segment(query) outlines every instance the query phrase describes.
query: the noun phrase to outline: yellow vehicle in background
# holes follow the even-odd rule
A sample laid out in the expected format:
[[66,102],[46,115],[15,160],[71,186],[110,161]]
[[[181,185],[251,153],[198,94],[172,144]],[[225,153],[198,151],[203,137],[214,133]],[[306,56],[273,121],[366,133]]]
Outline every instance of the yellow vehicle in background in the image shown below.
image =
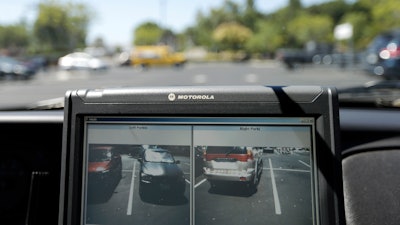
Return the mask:
[[151,66],[162,66],[169,65],[179,67],[183,66],[187,60],[184,54],[174,52],[170,46],[164,45],[157,45],[153,46],[135,46],[131,54],[131,66],[140,66],[144,68]]

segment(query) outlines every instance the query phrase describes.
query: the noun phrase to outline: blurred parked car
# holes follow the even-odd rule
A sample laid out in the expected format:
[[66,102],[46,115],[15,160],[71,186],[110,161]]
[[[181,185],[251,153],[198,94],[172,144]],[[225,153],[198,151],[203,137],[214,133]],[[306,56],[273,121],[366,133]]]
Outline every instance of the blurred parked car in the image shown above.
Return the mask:
[[262,149],[255,149],[243,147],[219,146],[208,146],[204,153],[204,174],[211,185],[213,187],[222,182],[237,182],[247,184],[250,190],[254,190],[258,184],[261,176],[263,166],[262,155]]
[[97,58],[87,53],[83,52],[74,52],[59,58],[58,62],[58,66],[62,69],[70,70],[75,69],[81,69],[98,70],[107,69],[108,67],[107,63],[99,58]]
[[88,168],[89,180],[91,184],[101,185],[101,187],[113,187],[117,183],[118,183],[122,176],[122,162],[120,154],[115,149],[113,146],[105,145],[94,145],[90,146],[89,153],[89,160]]
[[133,66],[140,66],[144,68],[151,66],[163,66],[170,65],[174,66],[179,67],[185,64],[187,60],[183,54],[179,53],[173,52],[171,47],[167,46],[159,45],[161,46],[156,45],[152,46],[136,46],[133,50],[130,59],[130,64]]
[[319,64],[333,64],[333,59],[332,55],[333,51],[333,47],[329,44],[317,43],[311,41],[306,44],[303,49],[279,49],[276,54],[276,58],[284,64],[287,69],[294,69],[296,65],[301,64],[312,64],[310,63]]
[[365,52],[363,62],[364,70],[373,75],[381,76],[385,79],[400,79],[400,29],[396,29],[381,34],[374,38],[374,39],[368,47]]
[[168,194],[180,196],[183,196],[186,186],[184,175],[182,170],[178,165],[180,162],[174,158],[170,152],[164,149],[159,148],[153,149],[149,148],[142,152],[139,158],[140,165],[140,177],[139,192],[142,199],[157,194]]
[[22,79],[28,79],[32,77],[37,72],[36,68],[33,64],[26,62],[20,61],[11,57],[5,56],[0,56],[0,76],[3,77],[9,75],[13,76],[13,78]]
[[44,56],[41,56],[37,55],[39,56],[34,56],[26,59],[25,61],[31,64],[33,68],[37,71],[42,70],[46,70],[50,63],[48,58]]
[[115,61],[117,65],[122,66],[129,66],[131,64],[130,53],[126,51],[120,53],[115,56]]

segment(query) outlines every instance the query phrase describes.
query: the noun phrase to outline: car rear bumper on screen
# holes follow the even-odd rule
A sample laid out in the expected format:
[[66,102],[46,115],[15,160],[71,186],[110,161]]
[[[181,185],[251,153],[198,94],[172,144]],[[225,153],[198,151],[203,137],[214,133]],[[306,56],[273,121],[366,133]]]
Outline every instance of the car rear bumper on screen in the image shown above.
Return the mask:
[[215,170],[205,169],[204,174],[208,181],[209,180],[228,181],[234,181],[245,182],[250,181],[254,178],[255,172],[254,170],[245,171],[229,170],[222,170],[224,169],[219,170]]

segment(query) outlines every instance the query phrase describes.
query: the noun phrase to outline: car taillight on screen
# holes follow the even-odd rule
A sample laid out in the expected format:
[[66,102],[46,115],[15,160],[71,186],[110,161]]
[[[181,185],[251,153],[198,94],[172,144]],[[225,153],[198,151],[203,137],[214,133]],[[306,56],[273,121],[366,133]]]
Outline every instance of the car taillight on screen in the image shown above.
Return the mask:
[[247,160],[253,160],[254,159],[253,152],[252,151],[248,149],[247,152],[247,158],[248,156]]

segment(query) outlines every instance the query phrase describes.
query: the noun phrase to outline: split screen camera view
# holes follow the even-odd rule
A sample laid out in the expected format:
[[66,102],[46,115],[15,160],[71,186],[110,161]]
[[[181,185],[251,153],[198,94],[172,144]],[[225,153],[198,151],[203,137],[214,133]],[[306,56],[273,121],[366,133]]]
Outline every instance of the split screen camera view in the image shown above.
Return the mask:
[[317,194],[314,187],[316,183],[314,137],[314,118],[229,118],[229,125],[224,124],[217,118],[178,119],[168,118],[149,123],[136,118],[106,118],[87,119],[86,125],[85,164],[83,192],[83,224],[219,224],[226,222],[233,224],[275,224],[313,224],[318,216],[315,209]]

